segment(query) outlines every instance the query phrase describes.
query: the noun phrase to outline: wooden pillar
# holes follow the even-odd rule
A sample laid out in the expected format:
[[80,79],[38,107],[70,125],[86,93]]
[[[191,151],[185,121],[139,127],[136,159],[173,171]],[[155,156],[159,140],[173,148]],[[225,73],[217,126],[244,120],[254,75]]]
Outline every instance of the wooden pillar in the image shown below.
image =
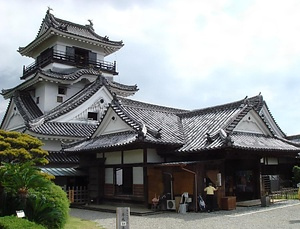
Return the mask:
[[146,207],[148,207],[148,180],[147,163],[147,148],[144,148],[143,151],[143,177],[144,193],[144,202]]

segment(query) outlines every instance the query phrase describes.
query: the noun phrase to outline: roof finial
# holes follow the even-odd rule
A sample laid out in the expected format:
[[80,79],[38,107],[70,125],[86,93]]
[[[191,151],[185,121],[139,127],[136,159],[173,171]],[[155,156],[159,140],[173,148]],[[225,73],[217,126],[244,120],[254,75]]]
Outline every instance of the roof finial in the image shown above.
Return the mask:
[[50,14],[50,11],[54,11],[53,10],[49,5],[48,7],[47,14]]
[[91,19],[88,19],[88,23],[89,22],[91,27],[93,27],[93,23]]

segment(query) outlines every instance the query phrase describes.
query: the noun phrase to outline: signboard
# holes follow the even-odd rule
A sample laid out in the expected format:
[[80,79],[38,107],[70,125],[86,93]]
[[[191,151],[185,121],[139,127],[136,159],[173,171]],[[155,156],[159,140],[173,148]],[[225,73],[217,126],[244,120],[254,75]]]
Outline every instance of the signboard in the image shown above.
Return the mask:
[[116,229],[128,229],[130,228],[129,225],[130,212],[130,208],[128,207],[118,207],[116,212],[117,216],[116,223]]
[[20,211],[16,211],[17,217],[20,218],[24,218],[25,216],[25,214],[23,210],[18,210]]

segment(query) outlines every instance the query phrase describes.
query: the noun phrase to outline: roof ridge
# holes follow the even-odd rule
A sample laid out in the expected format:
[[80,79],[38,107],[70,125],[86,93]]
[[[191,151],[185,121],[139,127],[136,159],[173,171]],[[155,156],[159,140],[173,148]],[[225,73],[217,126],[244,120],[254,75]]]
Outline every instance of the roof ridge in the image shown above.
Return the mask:
[[[143,102],[122,97],[117,97],[118,101],[123,105],[128,107],[132,107],[148,109],[155,109],[156,111],[160,111],[166,113],[175,113],[175,114],[187,112],[189,110],[178,109],[180,108],[175,108],[159,105]],[[125,101],[125,105],[124,103]]]
[[254,104],[252,103],[256,101],[253,101],[261,95],[257,95],[259,96],[255,96],[248,98],[248,96],[247,96],[243,99],[236,101],[223,104],[213,106],[204,108],[198,109],[193,110],[186,113],[180,114],[183,116],[191,116],[208,112],[209,111],[218,110],[226,108],[238,107],[237,108],[240,106],[251,105],[253,106]]
[[[97,76],[102,74],[102,71],[90,68],[82,68],[84,69],[79,69],[73,72],[69,73],[65,73],[53,71],[54,70],[50,69],[47,71],[45,71],[41,69],[40,73],[47,76],[52,77],[58,75],[63,76],[63,79],[66,80],[75,80],[86,74],[96,75]],[[75,78],[72,78],[73,77]]]

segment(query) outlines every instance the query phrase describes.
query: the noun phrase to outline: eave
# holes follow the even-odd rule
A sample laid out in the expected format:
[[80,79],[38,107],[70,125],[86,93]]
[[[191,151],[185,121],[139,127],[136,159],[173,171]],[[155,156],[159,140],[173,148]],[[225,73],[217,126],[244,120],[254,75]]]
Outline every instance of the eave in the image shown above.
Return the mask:
[[34,49],[48,39],[52,37],[61,37],[63,38],[81,42],[87,44],[103,48],[105,50],[105,54],[108,55],[117,51],[125,45],[121,42],[116,43],[118,42],[113,43],[113,42],[108,43],[90,38],[88,38],[66,32],[61,31],[52,27],[50,27],[47,31],[40,36],[38,37],[25,47],[20,47],[18,51],[21,55],[30,57],[34,58],[36,57],[32,54],[34,53]]

